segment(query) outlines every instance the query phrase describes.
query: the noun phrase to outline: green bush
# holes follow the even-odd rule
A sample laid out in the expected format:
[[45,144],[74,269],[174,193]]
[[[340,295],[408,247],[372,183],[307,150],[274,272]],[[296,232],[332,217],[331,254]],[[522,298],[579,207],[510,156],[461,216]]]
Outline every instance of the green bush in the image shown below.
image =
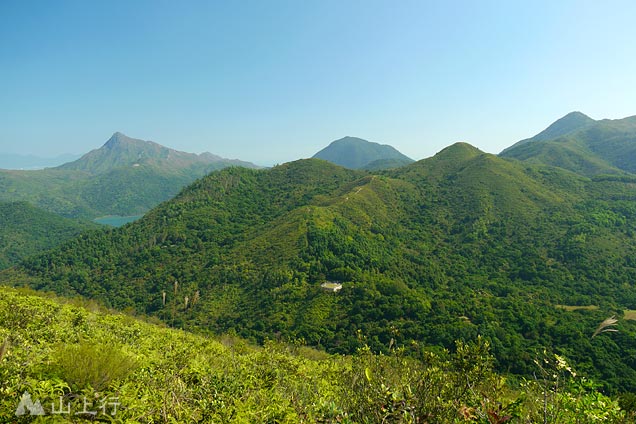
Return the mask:
[[136,367],[136,361],[115,345],[100,343],[92,343],[88,341],[83,341],[77,344],[59,346],[53,355],[54,359],[54,369],[60,377],[76,389],[91,388],[98,392],[107,388],[111,382],[124,379]]

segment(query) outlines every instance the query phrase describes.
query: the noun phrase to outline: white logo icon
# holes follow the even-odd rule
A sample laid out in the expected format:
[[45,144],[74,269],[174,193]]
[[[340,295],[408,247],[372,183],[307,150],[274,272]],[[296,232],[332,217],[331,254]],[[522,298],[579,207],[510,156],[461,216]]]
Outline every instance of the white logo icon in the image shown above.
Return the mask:
[[26,410],[28,410],[29,414],[33,416],[42,415],[46,415],[44,410],[39,400],[37,400],[34,404],[29,393],[25,391],[22,396],[15,413],[16,416],[22,416],[26,414]]

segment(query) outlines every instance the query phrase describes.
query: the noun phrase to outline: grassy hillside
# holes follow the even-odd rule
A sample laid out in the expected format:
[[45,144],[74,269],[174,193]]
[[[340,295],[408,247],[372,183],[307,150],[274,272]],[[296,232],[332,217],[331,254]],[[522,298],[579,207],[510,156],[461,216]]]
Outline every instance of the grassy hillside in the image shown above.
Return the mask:
[[[158,326],[123,315],[99,310],[94,304],[43,297],[24,291],[0,287],[0,421],[5,422],[32,422],[30,410],[18,408],[26,392],[33,403],[40,402],[42,415],[36,422],[128,422],[311,423],[412,423],[421,422],[454,423],[466,422],[511,423],[540,422],[622,423],[634,417],[632,411],[620,409],[618,402],[596,391],[569,366],[565,358],[551,354],[539,355],[536,371],[540,378],[512,386],[503,377],[492,372],[488,344],[481,339],[473,344],[458,342],[452,353],[424,351],[420,357],[405,357],[401,348],[393,348],[389,355],[373,355],[364,347],[354,356],[332,356],[298,344],[292,345],[269,341],[262,347],[252,346],[234,336],[211,338]],[[621,398],[620,403],[629,406],[629,398]]]
[[364,165],[362,168],[363,169],[371,171],[376,171],[390,169],[398,168],[409,164],[414,161],[410,159],[400,159],[394,158],[392,159],[378,159]]
[[581,112],[572,112],[556,121],[547,128],[536,135],[530,138],[519,141],[512,146],[504,150],[502,154],[507,151],[527,143],[552,140],[566,136],[583,128],[593,125],[596,121]]
[[501,157],[508,157],[539,164],[558,166],[584,175],[591,176],[603,174],[623,174],[636,172],[636,116],[618,120],[607,120],[595,121],[581,114],[570,114],[555,123],[543,132],[532,138],[521,141],[501,153]]
[[[367,344],[374,352],[387,351],[394,342],[416,355],[422,346],[452,347],[455,340],[475,340],[480,334],[491,343],[497,369],[529,377],[534,371],[533,355],[547,345],[572,359],[577,368],[604,384],[608,390],[636,390],[636,322],[620,319],[618,333],[602,338],[589,338],[599,322],[613,314],[622,317],[623,311],[636,309],[636,241],[636,184],[629,180],[590,179],[565,171],[504,160],[459,142],[432,158],[381,174],[349,170],[318,160],[303,160],[264,170],[231,168],[204,177],[136,222],[123,228],[83,236],[50,253],[24,262],[20,267],[0,273],[5,284],[30,286],[67,295],[81,294],[120,309],[130,309],[160,318],[165,323],[187,329],[204,329],[218,333],[232,331],[258,343],[268,338],[300,339],[331,352],[351,353]],[[319,285],[326,281],[341,281],[344,287],[337,294],[324,292]],[[198,308],[181,307],[197,298]],[[596,308],[568,309],[562,306],[594,306]]]
[[0,270],[16,264],[27,257],[54,247],[76,236],[82,232],[91,229],[96,229],[100,226],[82,221],[68,219],[36,208],[25,202],[17,202],[13,203],[0,203],[0,253]]
[[588,176],[605,175],[620,175],[626,173],[595,154],[580,143],[567,143],[562,140],[537,143],[528,143],[515,148],[509,152],[502,153],[502,157],[508,157],[539,165],[548,165],[555,166]]

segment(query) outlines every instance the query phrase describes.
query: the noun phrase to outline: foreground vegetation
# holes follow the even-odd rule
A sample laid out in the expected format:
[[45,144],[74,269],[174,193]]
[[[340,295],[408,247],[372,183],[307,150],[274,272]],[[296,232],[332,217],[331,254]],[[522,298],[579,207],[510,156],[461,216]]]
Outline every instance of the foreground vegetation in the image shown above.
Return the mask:
[[0,288],[0,422],[32,422],[28,409],[20,417],[14,414],[25,391],[33,402],[40,401],[45,415],[37,418],[38,422],[98,420],[105,422],[148,422],[327,423],[523,423],[540,422],[563,423],[624,423],[632,419],[628,397],[621,399],[621,404],[597,391],[592,383],[575,373],[564,358],[548,352],[537,352],[535,364],[536,378],[512,383],[492,371],[492,357],[483,338],[469,344],[459,341],[451,353],[424,351],[418,358],[402,356],[402,349],[393,347],[390,354],[378,356],[365,347],[353,356],[330,355],[298,344],[285,344],[269,341],[262,347],[252,346],[233,336],[209,338],[140,321],[128,316],[100,311],[93,304],[64,301],[21,290]]

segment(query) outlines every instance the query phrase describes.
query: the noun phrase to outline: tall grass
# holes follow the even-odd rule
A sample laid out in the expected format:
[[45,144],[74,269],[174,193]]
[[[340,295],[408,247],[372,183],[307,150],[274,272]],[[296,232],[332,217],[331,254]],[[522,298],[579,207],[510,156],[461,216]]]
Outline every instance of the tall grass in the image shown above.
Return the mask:
[[105,390],[111,382],[123,379],[131,372],[136,365],[136,361],[116,346],[107,344],[99,343],[80,342],[80,344],[60,346],[54,354],[54,361],[58,372],[62,378],[76,389],[90,387],[97,391]]

